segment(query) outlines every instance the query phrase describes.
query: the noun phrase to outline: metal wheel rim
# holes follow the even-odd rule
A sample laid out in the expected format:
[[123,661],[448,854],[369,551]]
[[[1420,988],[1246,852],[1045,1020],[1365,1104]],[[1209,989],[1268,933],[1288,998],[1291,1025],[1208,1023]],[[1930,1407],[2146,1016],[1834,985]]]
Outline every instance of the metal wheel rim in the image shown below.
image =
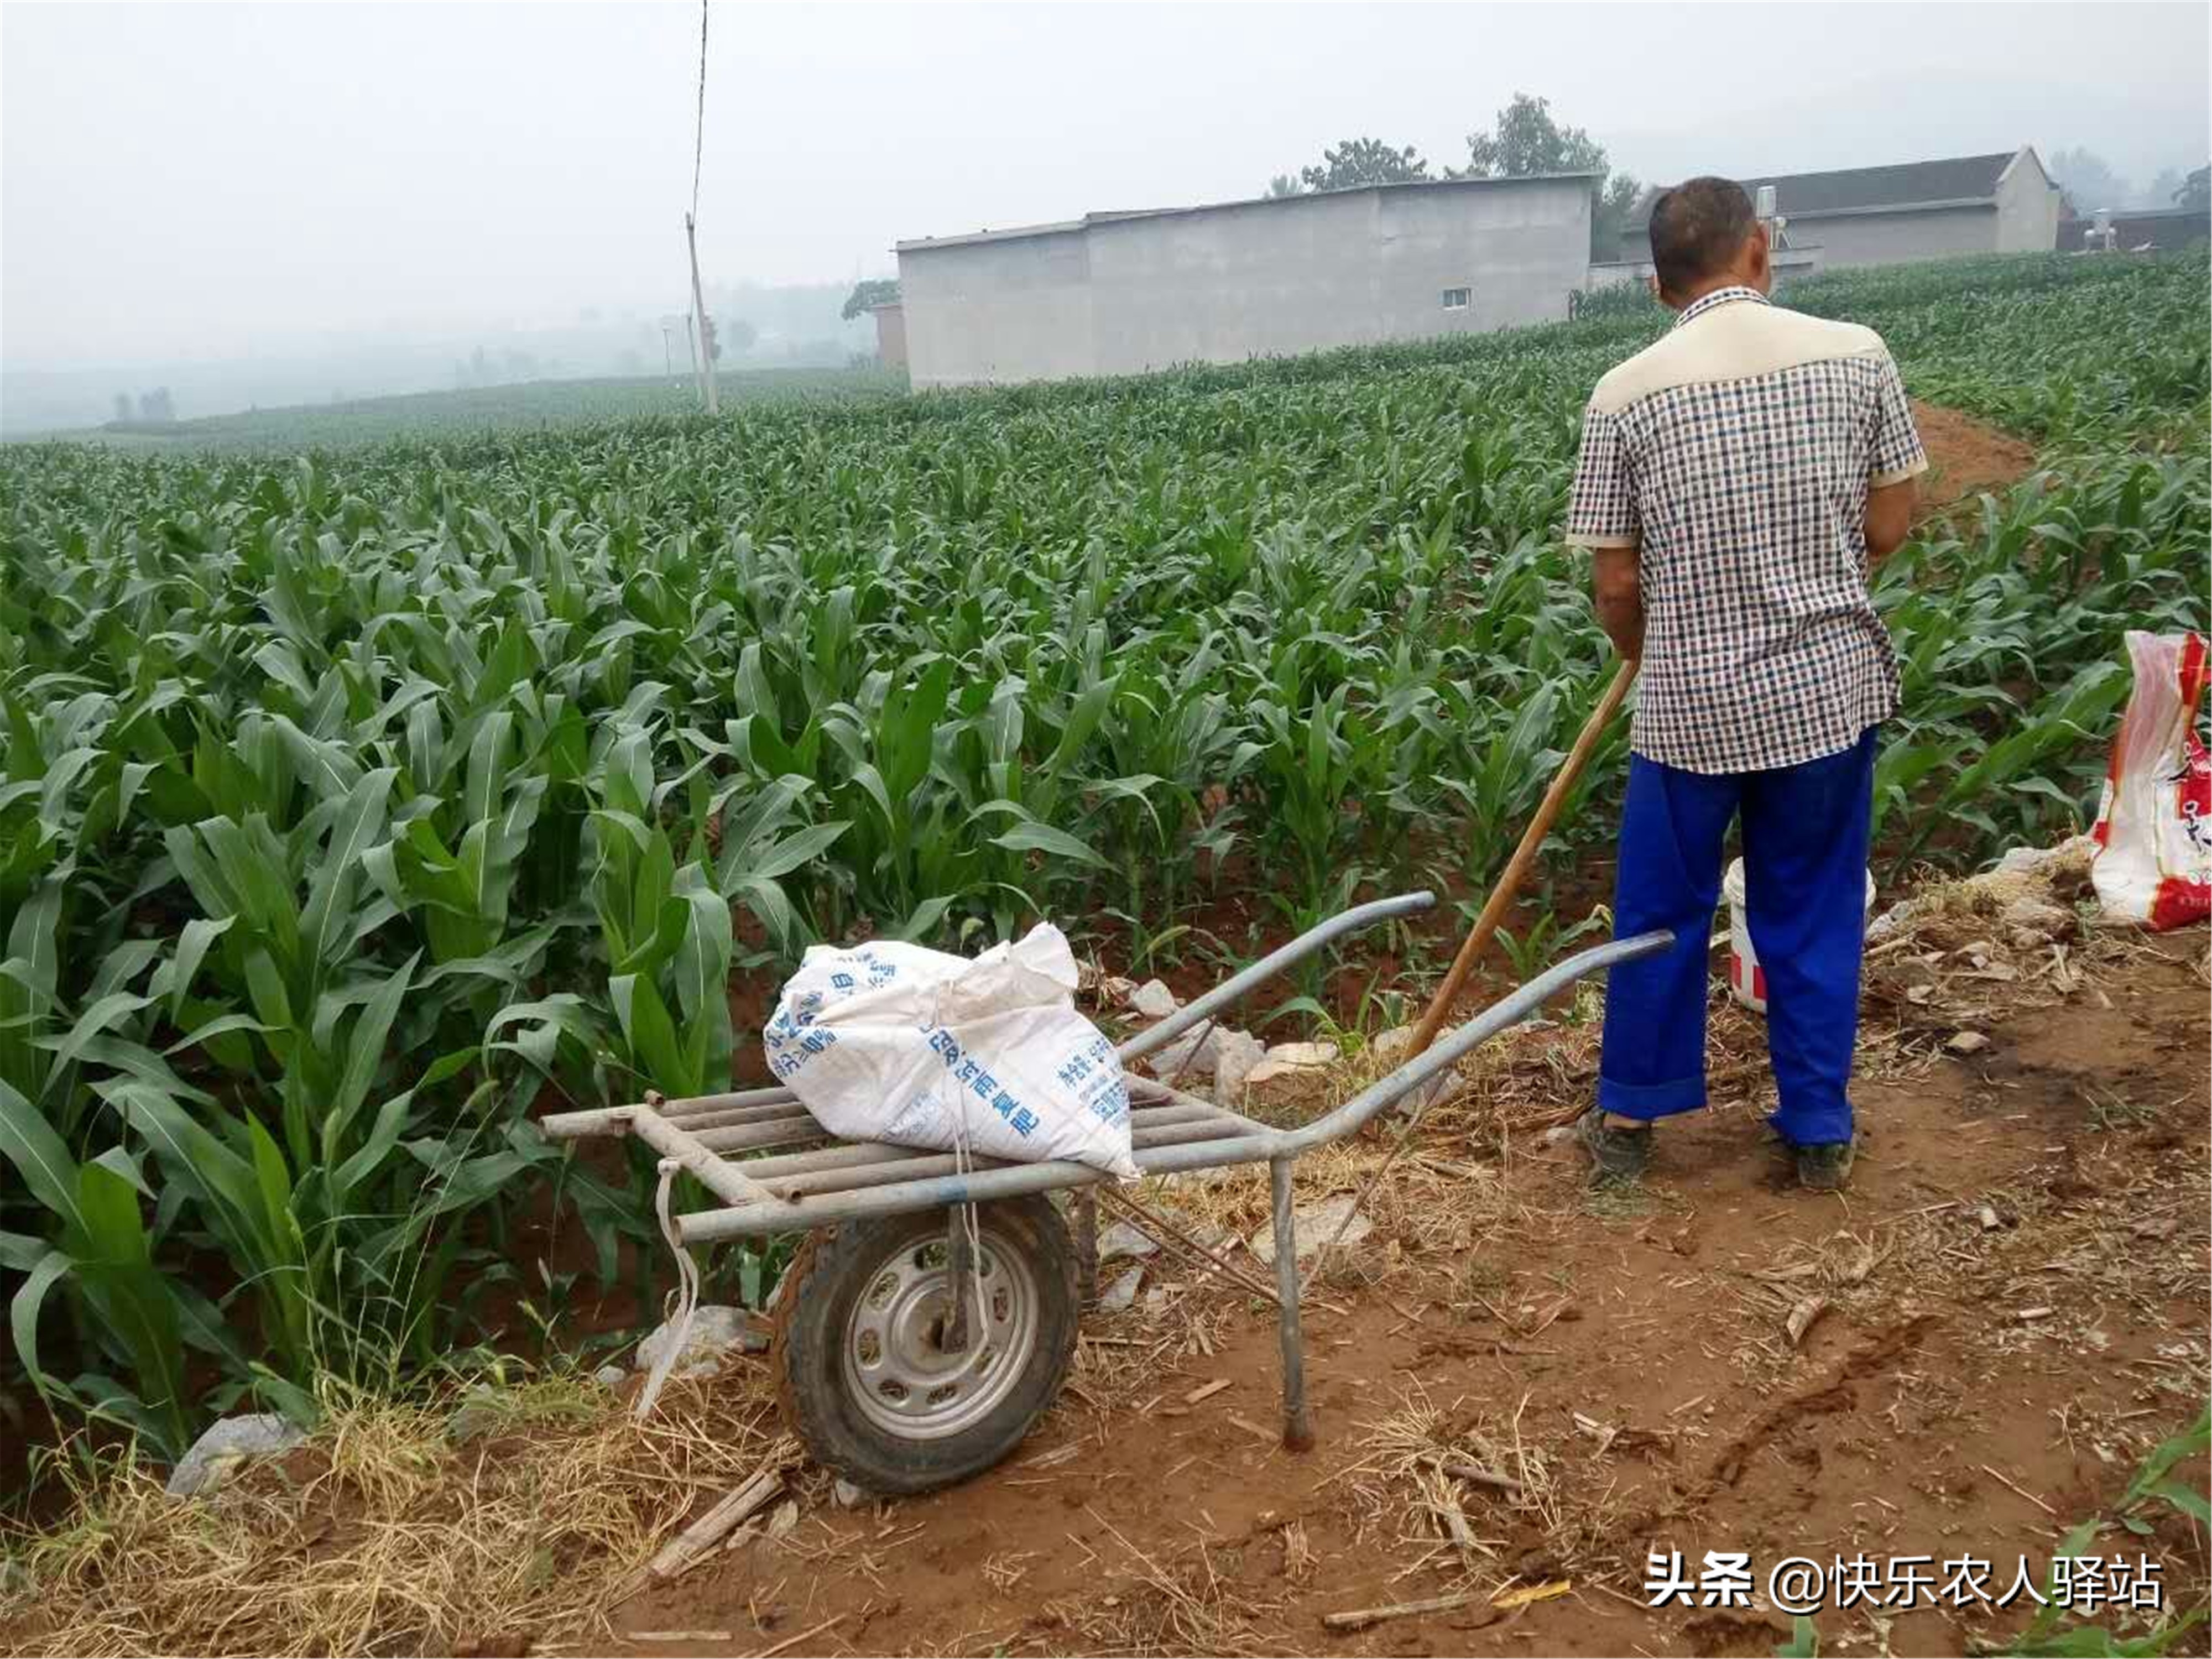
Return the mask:
[[898,1437],[928,1440],[951,1437],[973,1426],[1001,1403],[1028,1368],[1038,1340],[1042,1301],[1033,1267],[1020,1243],[987,1224],[975,1256],[981,1285],[981,1308],[970,1307],[969,1345],[956,1353],[941,1346],[942,1330],[951,1310],[943,1234],[910,1239],[880,1261],[854,1300],[844,1334],[842,1370],[847,1388],[861,1414],[874,1426]]

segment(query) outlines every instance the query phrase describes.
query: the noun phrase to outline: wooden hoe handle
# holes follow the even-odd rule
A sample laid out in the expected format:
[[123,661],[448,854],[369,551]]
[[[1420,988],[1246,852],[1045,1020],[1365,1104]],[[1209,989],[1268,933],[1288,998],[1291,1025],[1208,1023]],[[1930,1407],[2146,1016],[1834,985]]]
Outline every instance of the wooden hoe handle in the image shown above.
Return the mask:
[[1476,961],[1480,957],[1514,901],[1561,808],[1601,737],[1632,685],[1638,668],[1635,660],[1624,660],[1587,720],[1486,902],[1418,1027],[1408,1058],[1425,1052],[1436,1038]]

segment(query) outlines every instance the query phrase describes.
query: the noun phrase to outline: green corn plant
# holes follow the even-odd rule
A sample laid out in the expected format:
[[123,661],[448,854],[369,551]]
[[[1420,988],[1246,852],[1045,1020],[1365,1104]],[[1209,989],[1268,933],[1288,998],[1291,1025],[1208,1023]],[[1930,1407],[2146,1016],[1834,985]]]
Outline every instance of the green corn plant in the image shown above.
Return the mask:
[[[2063,815],[2079,812],[2079,784],[2070,792],[2051,778],[2051,762],[2087,746],[2126,697],[2129,679],[2118,664],[2108,661],[2085,665],[2047,705],[2019,713],[2016,728],[1987,744],[1978,756],[1960,764],[1929,810],[1923,811],[1893,859],[1893,868],[1903,869],[1942,826],[1959,822],[1978,830],[1991,842],[2002,842],[2007,833],[1996,815],[2002,811],[2015,823],[2025,818],[2032,824],[2045,815],[2039,803],[2051,801]],[[1902,791],[1904,777],[1928,775],[1920,753],[1905,749],[1884,770],[1884,760],[1877,759],[1876,796],[1888,799]]]
[[[245,1359],[220,1313],[202,1294],[154,1261],[176,1221],[175,1194],[153,1191],[137,1152],[101,1133],[100,1091],[118,1076],[203,1101],[143,1039],[167,983],[167,963],[155,972],[144,994],[131,989],[154,956],[151,947],[128,944],[112,951],[94,976],[86,1006],[71,1018],[53,979],[57,890],[50,887],[19,914],[1,975],[18,1011],[0,1027],[0,1050],[9,1076],[0,1083],[0,1154],[21,1178],[22,1198],[0,1208],[0,1261],[26,1277],[10,1304],[13,1346],[25,1373],[49,1401],[116,1421],[147,1436],[160,1455],[175,1456],[195,1432],[197,1412],[185,1384],[188,1343],[243,1369]],[[41,1359],[40,1327],[46,1304],[58,1291],[70,1311],[78,1351],[113,1365],[64,1380]],[[80,1163],[71,1139],[107,1144]]]
[[[899,398],[873,377],[750,377],[720,423],[682,418],[660,390],[585,384],[216,419],[147,453],[68,442],[0,448],[0,1074],[91,1179],[105,1244],[12,1178],[0,1194],[9,1261],[138,1261],[110,1175],[137,1194],[146,1261],[213,1269],[222,1316],[254,1353],[215,1355],[190,1308],[176,1325],[193,1363],[271,1398],[325,1364],[365,1374],[458,1327],[463,1285],[495,1283],[523,1194],[588,1207],[596,1243],[647,1235],[642,1190],[546,1149],[526,1121],[541,1091],[580,1101],[715,1084],[728,1073],[727,976],[778,974],[816,939],[1002,935],[1042,912],[1078,930],[1115,912],[1141,949],[1210,951],[1220,907],[1297,925],[1374,890],[1493,870],[1603,681],[1583,559],[1558,538],[1589,386],[1664,328],[1663,313],[1628,295],[1565,325],[962,397]],[[2037,444],[2037,474],[1933,520],[1875,575],[1905,689],[1877,772],[1880,856],[1962,864],[2081,814],[2124,689],[2113,670],[2126,628],[2203,629],[2203,550],[2212,533],[2207,266],[2201,254],[2116,262],[2014,256],[1826,275],[1792,289],[1790,304],[1881,329],[1916,394],[1992,419]],[[34,1327],[42,1374],[93,1399],[164,1400],[161,1364],[114,1346],[73,1272],[53,1269]],[[1603,839],[1626,757],[1617,724],[1554,835],[1568,854]],[[1301,988],[1340,1018],[1346,981],[1317,966]]]
[[[2058,1570],[2055,1559],[2042,1602],[2029,1626],[2001,1650],[2017,1656],[2157,1656],[2174,1651],[2180,1642],[2212,1615],[2212,1607],[2201,1605],[2161,1620],[2145,1634],[2125,1638],[2071,1613],[2060,1601]],[[2202,1528],[2212,1516],[2212,1509],[2202,1488],[2172,1478],[2172,1470],[2187,1458],[2203,1455],[2212,1444],[2212,1408],[2208,1408],[2188,1427],[2160,1442],[2147,1457],[2114,1509],[2117,1520],[2130,1532],[2143,1536],[2153,1530],[2139,1512],[2154,1502],[2167,1506]],[[2079,1558],[2093,1553],[2094,1541],[2107,1518],[2096,1514],[2071,1528],[2056,1547],[2055,1558]]]
[[1334,886],[1340,852],[1360,824],[1359,814],[1383,794],[1380,775],[1383,753],[1370,740],[1364,720],[1349,707],[1349,691],[1341,686],[1326,696],[1317,696],[1303,709],[1273,699],[1256,701],[1250,708],[1260,737],[1239,745],[1231,770],[1256,778],[1267,799],[1276,844],[1296,859],[1299,893],[1308,905]]
[[[11,1330],[17,1358],[42,1396],[91,1415],[114,1419],[146,1436],[159,1455],[179,1456],[196,1432],[194,1412],[187,1394],[184,1304],[193,1293],[176,1285],[154,1258],[157,1237],[149,1230],[142,1204],[143,1181],[117,1147],[82,1165],[21,1095],[0,1084],[0,1152],[58,1225],[48,1239],[0,1233],[0,1261],[24,1277],[10,1304]],[[67,1381],[52,1373],[42,1359],[40,1330],[45,1304],[58,1285],[77,1305],[94,1347],[128,1367],[129,1384],[95,1370]],[[211,1339],[222,1329],[220,1316],[195,1305],[202,1333]]]
[[650,817],[653,796],[650,735],[633,730],[620,736],[608,753],[599,778],[600,804],[592,811],[598,859],[591,888],[607,962],[607,993],[621,1046],[620,1061],[635,1079],[671,1096],[695,1096],[728,1087],[732,1039],[726,988],[733,939],[729,904],[697,859],[678,866],[667,831]]
[[931,772],[938,729],[945,714],[953,677],[952,662],[939,657],[909,683],[896,682],[887,672],[873,674],[859,690],[859,701],[838,702],[823,711],[824,731],[838,758],[831,763],[836,780],[826,786],[831,813],[852,825],[847,846],[855,902],[862,911],[881,920],[905,916],[924,900],[942,896],[924,888],[919,864],[945,836],[946,813],[941,805],[933,812],[918,799]]

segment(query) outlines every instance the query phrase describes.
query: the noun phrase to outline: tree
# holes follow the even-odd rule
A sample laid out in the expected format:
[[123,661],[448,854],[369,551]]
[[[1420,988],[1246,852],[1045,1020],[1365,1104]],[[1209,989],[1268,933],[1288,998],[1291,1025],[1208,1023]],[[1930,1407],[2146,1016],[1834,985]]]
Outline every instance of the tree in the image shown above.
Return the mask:
[[726,325],[726,342],[733,356],[742,356],[750,351],[758,339],[758,331],[755,325],[743,319],[733,319]]
[[113,420],[118,423],[126,423],[131,420],[132,411],[131,400],[127,393],[118,392],[113,396]]
[[1296,176],[1286,173],[1278,173],[1271,179],[1265,194],[1267,198],[1284,198],[1304,193],[1304,187]]
[[900,298],[899,284],[896,279],[867,279],[857,283],[844,302],[841,313],[843,320],[851,321],[874,306],[897,302]]
[[1643,187],[1636,178],[1623,172],[1609,174],[1593,193],[1592,220],[1592,249],[1608,261],[1618,258],[1621,239],[1635,228],[1634,208],[1643,194]]
[[2212,165],[2192,171],[2172,197],[2174,206],[2195,212],[2212,211]]
[[1306,166],[1301,172],[1302,188],[1306,191],[1327,191],[1429,179],[1428,163],[1419,159],[1413,146],[1400,150],[1373,138],[1362,137],[1324,149],[1322,164]]
[[2082,146],[2053,152],[2046,170],[2069,198],[2078,214],[2086,217],[2100,209],[2119,209],[2129,198],[2129,188],[2101,157]]
[[1506,107],[1498,112],[1492,130],[1468,134],[1469,164],[1449,176],[1462,178],[1510,178],[1584,171],[1596,175],[1592,198],[1591,246],[1594,255],[1607,260],[1617,257],[1620,237],[1630,228],[1631,213],[1642,191],[1634,176],[1611,172],[1607,151],[1582,128],[1561,125],[1550,115],[1547,100],[1517,92]]
[[163,424],[173,422],[175,416],[172,398],[168,388],[162,386],[141,394],[138,402],[138,416],[143,422]]
[[2160,170],[2148,187],[2141,193],[2133,205],[2152,210],[2167,209],[2176,205],[2185,185],[2183,177],[2177,168],[2169,167]]

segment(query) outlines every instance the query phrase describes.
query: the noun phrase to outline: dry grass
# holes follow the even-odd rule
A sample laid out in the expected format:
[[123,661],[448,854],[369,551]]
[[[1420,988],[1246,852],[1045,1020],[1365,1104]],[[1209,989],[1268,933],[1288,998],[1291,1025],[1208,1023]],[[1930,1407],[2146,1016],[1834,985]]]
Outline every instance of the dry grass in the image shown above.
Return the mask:
[[1578,1448],[1551,1446],[1530,1436],[1524,1423],[1525,1401],[1510,1414],[1437,1403],[1419,1382],[1407,1389],[1390,1411],[1365,1425],[1357,1443],[1359,1457],[1330,1479],[1341,1484],[1360,1537],[1376,1539],[1402,1560],[1400,1580],[1434,1569],[1454,1585],[1475,1584],[1494,1593],[1522,1575],[1528,1552],[1516,1543],[1533,1534],[1542,1537],[1546,1571],[1570,1570],[1590,1553],[1608,1548],[1611,1482],[1561,1478],[1565,1463],[1583,1455]]
[[1172,1555],[1148,1552],[1094,1509],[1087,1509],[1118,1547],[1121,1560],[1098,1562],[1102,1579],[1109,1588],[1099,1596],[1049,1604],[1046,1616],[1080,1638],[1077,1651],[1103,1656],[1152,1656],[1166,1654],[1254,1655],[1273,1650],[1261,1632],[1264,1622],[1276,1618],[1286,1604],[1281,1598],[1262,1595],[1241,1582],[1246,1563],[1240,1548],[1200,1540]]
[[167,1497],[158,1477],[136,1461],[112,1463],[81,1486],[71,1518],[50,1531],[12,1540],[26,1582],[0,1602],[0,1653],[392,1654],[606,1637],[605,1597],[700,1507],[744,1478],[771,1443],[764,1378],[753,1367],[711,1383],[672,1387],[651,1421],[637,1425],[606,1392],[567,1379],[471,1395],[481,1417],[493,1401],[490,1428],[458,1447],[448,1437],[454,1397],[423,1403],[333,1400],[323,1427],[287,1458],[252,1464],[209,1499],[185,1503]]

